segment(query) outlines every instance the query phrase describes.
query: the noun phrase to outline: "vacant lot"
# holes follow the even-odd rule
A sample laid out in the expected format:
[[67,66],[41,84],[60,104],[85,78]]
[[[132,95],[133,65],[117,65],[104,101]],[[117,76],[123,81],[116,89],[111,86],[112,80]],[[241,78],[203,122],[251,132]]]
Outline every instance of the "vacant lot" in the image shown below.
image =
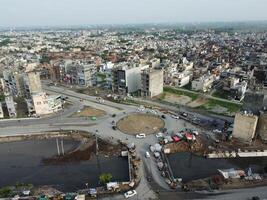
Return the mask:
[[191,102],[192,100],[191,98],[187,96],[174,94],[170,93],[165,93],[164,100],[164,101],[168,101],[167,102],[176,104],[185,105]]
[[164,127],[164,121],[158,117],[154,115],[144,114],[132,114],[119,120],[117,124],[118,129],[127,134],[135,135],[140,133],[151,134],[161,131],[159,130]]
[[102,110],[97,109],[87,106],[85,107],[79,112],[74,113],[72,116],[73,117],[93,117],[91,116],[100,117],[106,115],[106,112]]
[[194,108],[196,108],[203,105],[207,103],[209,101],[207,99],[203,97],[200,97],[194,101],[187,104],[187,106]]

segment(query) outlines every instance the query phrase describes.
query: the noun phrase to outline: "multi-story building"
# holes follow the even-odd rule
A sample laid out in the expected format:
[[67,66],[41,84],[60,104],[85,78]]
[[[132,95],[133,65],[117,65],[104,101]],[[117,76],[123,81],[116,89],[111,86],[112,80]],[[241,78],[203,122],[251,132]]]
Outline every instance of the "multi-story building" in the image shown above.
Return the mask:
[[33,94],[41,93],[43,90],[42,91],[42,86],[40,78],[40,72],[34,71],[30,71],[32,72],[28,72],[26,78],[26,84],[25,84],[27,92],[32,95]]
[[247,114],[246,110],[244,113],[237,113],[235,116],[233,133],[233,137],[237,138],[246,142],[251,142],[252,140],[255,136],[258,119],[258,116],[251,114]]
[[117,67],[113,69],[113,79],[112,90],[121,94],[129,94],[135,92],[137,92],[141,90],[141,71],[145,69],[148,69],[149,67],[148,65],[142,66],[141,65],[137,66],[136,65],[130,66],[125,63],[121,63],[120,66]]
[[190,75],[183,72],[184,73],[178,73],[173,76],[172,79],[173,82],[176,87],[182,87],[188,84],[189,84],[190,80]]
[[10,118],[13,118],[17,116],[17,114],[14,99],[13,101],[13,96],[6,96],[5,99],[5,101],[8,113]]
[[96,68],[95,64],[86,64],[82,65],[79,65],[77,68],[77,74],[78,84],[84,86],[89,87],[87,86],[92,86],[96,84]]
[[205,76],[202,76],[199,78],[192,81],[192,88],[193,90],[206,92],[210,90],[213,82],[214,82],[214,79],[213,75],[209,75]]
[[159,95],[163,93],[163,71],[161,70],[146,69],[141,72],[141,94],[143,97],[147,97],[152,98]]

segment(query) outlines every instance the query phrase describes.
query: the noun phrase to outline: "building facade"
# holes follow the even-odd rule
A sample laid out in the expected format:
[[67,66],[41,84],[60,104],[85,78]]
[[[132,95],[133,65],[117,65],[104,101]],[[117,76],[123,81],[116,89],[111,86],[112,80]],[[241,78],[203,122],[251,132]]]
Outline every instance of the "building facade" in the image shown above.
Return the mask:
[[255,136],[258,120],[258,116],[252,114],[248,114],[245,112],[243,113],[237,113],[235,116],[233,133],[233,137],[237,138],[246,142],[251,142],[252,140]]
[[146,69],[148,70],[143,70],[141,74],[141,84],[142,82],[141,89],[141,96],[146,97],[152,98],[159,95],[163,93],[163,72],[162,70],[158,70]]

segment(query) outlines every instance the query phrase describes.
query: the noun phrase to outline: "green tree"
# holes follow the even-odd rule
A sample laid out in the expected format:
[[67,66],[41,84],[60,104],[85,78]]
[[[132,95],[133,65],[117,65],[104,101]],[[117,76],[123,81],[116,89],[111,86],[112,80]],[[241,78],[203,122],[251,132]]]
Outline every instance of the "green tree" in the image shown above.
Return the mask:
[[10,187],[4,187],[0,189],[0,198],[5,198],[9,197],[12,191]]
[[113,177],[111,173],[104,173],[99,176],[99,181],[103,184],[105,184],[111,181]]

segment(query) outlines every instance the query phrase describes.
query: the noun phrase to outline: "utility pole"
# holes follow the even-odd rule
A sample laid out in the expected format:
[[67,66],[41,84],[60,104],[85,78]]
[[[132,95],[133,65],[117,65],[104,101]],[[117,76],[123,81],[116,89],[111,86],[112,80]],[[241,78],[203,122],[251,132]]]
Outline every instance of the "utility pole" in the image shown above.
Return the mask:
[[57,148],[58,156],[60,156],[60,152],[59,145],[58,138],[56,138],[56,142]]
[[62,137],[61,144],[62,154],[64,157],[64,146],[63,139]]

